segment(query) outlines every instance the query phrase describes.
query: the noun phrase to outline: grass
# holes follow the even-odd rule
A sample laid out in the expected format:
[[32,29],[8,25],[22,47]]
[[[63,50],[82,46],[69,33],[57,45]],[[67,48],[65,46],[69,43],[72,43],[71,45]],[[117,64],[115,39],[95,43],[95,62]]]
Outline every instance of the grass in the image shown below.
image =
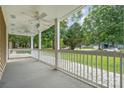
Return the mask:
[[120,49],[120,52],[124,53],[124,49]]
[[31,51],[17,51],[18,54],[31,54]]
[[[62,55],[62,59],[69,60],[70,62],[74,62],[74,61],[80,64],[84,64],[89,66],[93,65],[93,67],[96,67],[96,64],[98,68],[102,69],[101,68],[101,64],[103,64],[103,69],[106,70],[107,70],[107,63],[108,65],[107,57],[105,56],[103,56],[103,61],[100,60],[102,59],[101,56],[97,56],[97,64],[96,62],[96,57],[94,54],[91,59],[91,55],[86,56],[88,55],[84,55],[84,58],[82,54],[80,57],[80,54],[76,54],[72,53],[68,54],[69,53],[63,53]],[[115,70],[113,69],[114,67],[114,58],[113,57],[109,57],[109,71],[112,72]],[[120,73],[120,58],[118,57],[115,58],[116,68],[116,73]],[[71,60],[69,56],[69,55],[71,55]],[[124,70],[123,68],[123,72],[124,74]],[[92,62],[91,60],[92,58]]]
[[97,49],[91,48],[83,47],[85,48],[75,48],[75,50],[95,50]]

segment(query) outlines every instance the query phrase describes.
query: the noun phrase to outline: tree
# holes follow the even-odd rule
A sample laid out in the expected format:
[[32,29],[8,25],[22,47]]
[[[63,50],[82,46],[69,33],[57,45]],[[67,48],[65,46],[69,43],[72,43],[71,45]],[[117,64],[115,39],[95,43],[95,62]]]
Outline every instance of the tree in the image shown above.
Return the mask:
[[70,20],[68,20],[69,22],[71,19],[72,24],[73,23],[77,22],[78,24],[81,19],[83,15],[82,12],[83,11],[78,11],[78,12],[73,14],[73,15],[69,17]]
[[63,24],[61,27],[61,33],[63,40],[64,45],[69,46],[73,51],[75,47],[79,45],[81,45],[81,44],[83,40],[81,32],[83,31],[80,31],[81,27],[80,25],[80,21],[82,17],[83,16],[82,11],[78,11],[78,12],[74,14],[68,18],[66,19],[68,20],[64,20],[62,24]]
[[105,42],[112,43],[114,47],[114,44],[118,42],[122,42],[124,28],[123,29],[124,20],[123,22],[124,11],[124,7],[122,6],[92,6],[91,11],[90,11],[88,16],[86,17],[82,26],[83,26],[83,30],[85,30],[85,33],[90,33],[91,36],[92,34],[92,39],[89,39],[93,42],[91,43],[95,43],[99,45],[99,50],[100,48],[100,44],[101,42]]
[[[26,48],[30,46],[29,43],[30,45],[30,37],[26,36],[14,35],[9,35],[9,42],[12,42],[12,47],[15,48],[19,47],[24,48]],[[17,47],[17,45],[18,45],[18,46]]]
[[15,48],[16,47],[15,44],[17,39],[16,35],[9,35],[9,40],[8,38],[9,42],[12,42],[12,47]]
[[74,49],[76,46],[81,44],[83,39],[82,40],[81,30],[80,32],[81,27],[79,23],[74,23],[68,30],[67,32],[66,30],[65,37],[63,39],[64,44],[68,46],[70,46],[71,50],[75,50]]
[[[54,50],[55,48],[55,27],[53,24],[53,26],[46,30],[42,32],[42,44],[44,48],[51,48],[51,46]],[[61,35],[60,40],[61,47],[64,47],[65,46],[63,42],[63,37],[65,37],[65,33],[67,30],[67,21],[65,20],[61,22],[60,25],[60,37]]]
[[67,20],[64,20],[60,22],[60,47],[62,48],[66,47],[66,46],[63,41],[65,39],[62,39],[66,37],[66,33],[68,30]]
[[46,30],[42,32],[42,43],[44,46],[44,48],[48,48],[53,47],[51,48],[55,49],[55,26],[53,24],[53,26]]

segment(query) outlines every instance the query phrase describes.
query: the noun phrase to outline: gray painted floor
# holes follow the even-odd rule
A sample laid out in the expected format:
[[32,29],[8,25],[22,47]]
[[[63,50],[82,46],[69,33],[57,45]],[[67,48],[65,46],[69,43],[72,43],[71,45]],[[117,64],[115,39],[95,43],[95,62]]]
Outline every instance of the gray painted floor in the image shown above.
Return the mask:
[[34,61],[36,60],[30,59],[31,60],[24,59],[26,60],[8,63],[2,79],[1,81],[0,79],[0,87],[3,88],[88,88],[92,87],[88,85],[73,78],[59,71],[55,70],[54,70],[50,67],[42,63],[38,62]]

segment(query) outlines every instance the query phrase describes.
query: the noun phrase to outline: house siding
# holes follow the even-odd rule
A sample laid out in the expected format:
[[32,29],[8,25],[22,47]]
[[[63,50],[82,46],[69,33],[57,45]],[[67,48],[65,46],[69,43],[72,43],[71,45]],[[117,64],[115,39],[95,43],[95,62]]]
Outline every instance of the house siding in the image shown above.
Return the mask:
[[6,27],[4,19],[3,14],[1,7],[0,8],[0,79],[1,79],[4,69],[6,65]]

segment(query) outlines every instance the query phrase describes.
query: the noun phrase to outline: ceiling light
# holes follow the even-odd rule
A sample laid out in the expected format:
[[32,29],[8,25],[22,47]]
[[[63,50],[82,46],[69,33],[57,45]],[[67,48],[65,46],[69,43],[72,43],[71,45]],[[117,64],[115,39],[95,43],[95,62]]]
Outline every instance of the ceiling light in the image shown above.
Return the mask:
[[16,16],[12,14],[12,15],[9,16],[14,19],[16,18]]
[[15,24],[11,24],[11,26],[15,26]]

